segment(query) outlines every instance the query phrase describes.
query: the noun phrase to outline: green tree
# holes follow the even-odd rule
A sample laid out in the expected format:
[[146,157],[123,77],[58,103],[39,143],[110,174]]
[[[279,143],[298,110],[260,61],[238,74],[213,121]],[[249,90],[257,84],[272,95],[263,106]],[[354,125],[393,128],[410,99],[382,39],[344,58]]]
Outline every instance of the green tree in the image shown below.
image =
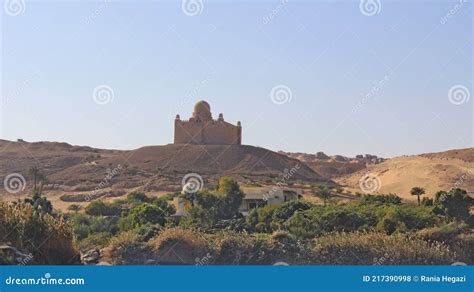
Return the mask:
[[327,187],[323,186],[316,186],[318,187],[313,187],[313,190],[312,195],[313,195],[319,198],[323,201],[323,202],[326,207],[328,200],[330,200],[333,196],[333,194],[331,190]]
[[413,187],[410,192],[411,195],[413,196],[417,196],[418,204],[419,205],[421,205],[421,201],[420,196],[424,195],[425,193],[425,189],[420,187]]
[[470,210],[473,206],[474,199],[471,198],[466,191],[458,188],[450,190],[449,192],[439,191],[435,196],[435,207],[434,212],[440,214],[445,215],[451,218],[456,218],[462,220],[467,221],[470,216]]
[[131,223],[133,227],[138,227],[148,223],[153,224],[158,224],[163,226],[165,223],[167,214],[162,209],[155,205],[146,203],[134,207],[130,212],[129,216]]
[[280,206],[276,209],[273,215],[273,219],[279,223],[282,223],[287,220],[292,216],[293,216],[295,212],[299,211],[303,211],[307,210],[311,208],[311,205],[303,201],[299,200],[295,201],[293,201],[287,202]]
[[222,177],[219,181],[216,189],[221,202],[219,206],[220,219],[229,219],[233,217],[238,214],[239,210],[245,195],[241,190],[237,182],[229,177]]

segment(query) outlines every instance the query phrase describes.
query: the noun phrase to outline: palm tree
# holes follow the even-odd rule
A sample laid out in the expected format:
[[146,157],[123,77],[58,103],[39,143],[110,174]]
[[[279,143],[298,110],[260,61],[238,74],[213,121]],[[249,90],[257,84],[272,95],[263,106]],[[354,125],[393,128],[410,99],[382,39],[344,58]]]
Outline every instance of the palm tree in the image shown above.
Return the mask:
[[33,192],[36,192],[37,188],[37,183],[40,172],[39,168],[36,166],[32,166],[32,167],[28,169],[28,173],[32,176],[33,176],[34,185],[33,186]]
[[418,205],[421,205],[420,195],[421,196],[425,194],[425,189],[420,187],[413,187],[410,192],[412,196],[417,196],[418,201]]

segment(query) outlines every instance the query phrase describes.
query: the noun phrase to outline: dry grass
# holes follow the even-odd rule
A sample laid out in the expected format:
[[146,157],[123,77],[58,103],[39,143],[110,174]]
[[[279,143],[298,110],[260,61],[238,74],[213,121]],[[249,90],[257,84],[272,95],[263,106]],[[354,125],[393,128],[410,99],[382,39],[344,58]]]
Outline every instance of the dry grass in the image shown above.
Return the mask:
[[316,255],[315,263],[325,265],[370,265],[374,264],[385,265],[440,265],[451,264],[455,261],[454,254],[445,245],[438,243],[430,243],[416,237],[399,234],[388,235],[380,233],[371,233],[355,232],[353,233],[340,233],[332,234],[315,239],[314,251]]
[[0,201],[0,242],[11,245],[22,251],[33,255],[35,263],[48,265],[53,264],[73,264],[78,263],[79,255],[73,244],[73,232],[71,226],[61,217],[56,218],[46,214],[41,214],[34,211],[31,205],[21,203],[11,204]]
[[113,238],[109,241],[109,245],[104,251],[104,257],[105,261],[109,262],[115,265],[141,265],[145,264],[148,260],[152,258],[152,252],[148,245],[145,243],[139,235],[132,231],[127,231],[129,232],[124,232]]

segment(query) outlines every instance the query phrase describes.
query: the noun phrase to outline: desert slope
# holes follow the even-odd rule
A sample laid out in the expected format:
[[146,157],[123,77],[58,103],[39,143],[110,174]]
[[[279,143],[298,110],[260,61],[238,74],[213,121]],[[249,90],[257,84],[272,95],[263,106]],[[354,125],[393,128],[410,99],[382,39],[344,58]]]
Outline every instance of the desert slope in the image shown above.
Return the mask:
[[454,150],[443,152],[399,157],[388,160],[380,164],[369,166],[365,169],[352,174],[335,179],[335,181],[353,192],[362,192],[359,186],[359,181],[365,174],[370,173],[374,174],[379,178],[380,184],[380,190],[376,193],[394,193],[408,200],[415,200],[410,194],[411,187],[417,186],[425,188],[428,196],[431,197],[439,190],[448,190],[456,186],[467,190],[470,194],[474,194],[474,148]]
[[221,176],[227,175],[232,176],[239,180],[249,180],[262,181],[281,178],[285,172],[299,165],[299,169],[290,179],[314,182],[325,180],[302,162],[263,148],[241,145],[177,145],[149,146],[127,151],[119,150],[105,150],[82,146],[73,146],[66,143],[46,142],[27,143],[23,141],[15,142],[0,140],[0,177],[3,181],[6,176],[12,173],[21,173],[27,180],[27,188],[31,188],[32,184],[28,174],[28,169],[35,164],[47,175],[50,182],[44,190],[74,192],[78,192],[94,190],[114,168],[117,173],[111,178],[107,180],[107,188],[119,190],[127,190],[137,188],[143,188],[148,191],[165,191],[176,190],[181,187],[181,178],[188,173],[198,173],[211,185]]

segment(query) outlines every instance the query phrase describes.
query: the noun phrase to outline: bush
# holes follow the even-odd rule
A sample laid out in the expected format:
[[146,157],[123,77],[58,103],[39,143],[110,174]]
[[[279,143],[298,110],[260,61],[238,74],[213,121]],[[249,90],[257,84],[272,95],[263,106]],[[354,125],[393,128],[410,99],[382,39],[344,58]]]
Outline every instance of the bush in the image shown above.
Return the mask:
[[103,217],[92,216],[84,214],[75,214],[69,217],[69,221],[78,240],[82,240],[94,234],[103,233],[109,234],[111,236],[118,232],[118,228],[117,224],[115,220],[109,218]]
[[197,193],[189,194],[187,193],[181,196],[186,200],[191,203],[192,207],[188,212],[188,215],[180,222],[180,226],[187,227],[193,227],[205,230],[210,230],[214,228],[218,225],[222,226],[227,224],[224,221],[238,219],[240,215],[239,208],[245,195],[240,189],[239,185],[233,179],[226,177],[224,177],[219,180],[216,190],[212,192],[207,190],[204,190]]
[[135,191],[130,193],[129,193],[126,198],[128,203],[135,204],[139,204],[149,202],[150,200],[144,193]]
[[73,241],[73,232],[71,226],[61,217],[54,217],[45,213],[35,211],[32,205],[21,203],[11,204],[4,202],[0,202],[0,237],[3,243],[9,244],[25,253],[33,255],[34,262],[45,265],[54,265],[75,264],[79,262],[79,252],[74,248]]
[[293,201],[287,202],[280,206],[276,209],[273,215],[273,219],[281,223],[287,220],[293,216],[295,212],[299,211],[303,211],[307,210],[311,208],[311,206],[309,203],[299,200],[297,201]]
[[435,207],[434,211],[439,214],[443,215],[460,220],[467,221],[470,216],[470,210],[473,206],[474,200],[468,195],[466,191],[458,188],[450,190],[449,192],[438,192],[435,196]]
[[101,232],[103,233],[98,233],[92,234],[82,240],[80,240],[76,243],[81,251],[85,251],[93,249],[101,249],[107,246],[112,236],[111,234],[106,232]]
[[430,243],[415,237],[406,236],[401,234],[388,235],[381,233],[369,233],[355,232],[353,233],[338,233],[329,235],[315,239],[314,251],[317,256],[315,264],[328,265],[369,265],[373,264],[386,265],[445,265],[454,263],[454,256],[447,247],[439,243]]
[[158,201],[154,204],[146,203],[136,206],[130,212],[128,216],[130,221],[131,226],[135,228],[145,224],[158,224],[163,226],[167,222],[167,217],[171,215],[175,212],[173,207],[168,205],[168,203],[164,201]]
[[153,258],[153,254],[151,249],[136,232],[130,231],[121,233],[117,236],[112,238],[109,243],[104,253],[106,260],[115,265],[142,265],[148,263],[149,260]]
[[453,222],[439,226],[422,230],[417,232],[417,236],[429,242],[440,242],[449,246],[451,250],[455,251],[456,255],[456,260],[470,265],[474,264],[474,256],[472,252],[474,249],[474,233],[470,227],[466,224],[461,222]]
[[160,264],[194,264],[196,259],[204,256],[208,254],[209,248],[203,234],[187,229],[171,228],[164,230],[156,237],[150,241],[150,245],[155,253],[155,257]]
[[148,224],[150,223],[143,225],[136,229],[136,232],[142,237],[144,241],[148,241],[153,238],[159,235],[163,228],[161,225],[153,224]]
[[272,241],[268,235],[256,236],[232,233],[219,233],[215,238],[214,244],[215,248],[215,263],[223,265],[271,265],[277,263],[277,253],[272,243]]
[[402,204],[402,199],[396,195],[395,194],[379,195],[373,195],[365,194],[360,197],[358,201],[362,204],[371,204],[375,203],[386,204],[393,204],[398,205]]
[[121,213],[121,207],[116,204],[106,203],[100,200],[96,201],[94,201],[89,204],[85,209],[85,213],[89,215],[96,216],[119,216]]
[[274,227],[276,230],[276,226],[272,225],[274,213],[277,208],[276,206],[267,205],[267,206],[259,208],[253,209],[249,214],[247,218],[247,222],[250,227],[255,231],[260,232],[270,233]]
[[329,232],[339,232],[368,231],[374,229],[390,234],[397,232],[404,232],[434,226],[442,220],[437,215],[433,213],[431,207],[410,205],[406,204],[383,204],[377,201],[375,203],[363,204],[358,200],[353,202],[345,204],[324,206],[313,206],[310,210],[296,212],[293,216],[281,225],[284,228],[300,238],[311,238],[315,236],[319,236]]

